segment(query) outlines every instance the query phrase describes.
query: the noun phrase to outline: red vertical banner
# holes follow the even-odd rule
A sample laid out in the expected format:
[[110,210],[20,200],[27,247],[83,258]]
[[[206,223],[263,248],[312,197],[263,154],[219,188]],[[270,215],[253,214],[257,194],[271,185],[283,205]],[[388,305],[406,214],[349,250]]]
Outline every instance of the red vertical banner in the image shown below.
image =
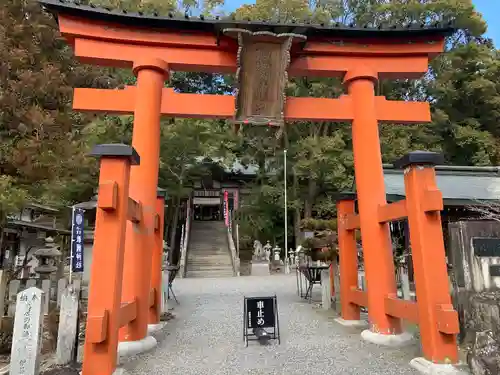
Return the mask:
[[229,215],[228,211],[229,207],[228,196],[228,192],[226,189],[224,192],[224,208],[223,206],[224,212],[224,214],[225,224],[227,228],[229,225]]

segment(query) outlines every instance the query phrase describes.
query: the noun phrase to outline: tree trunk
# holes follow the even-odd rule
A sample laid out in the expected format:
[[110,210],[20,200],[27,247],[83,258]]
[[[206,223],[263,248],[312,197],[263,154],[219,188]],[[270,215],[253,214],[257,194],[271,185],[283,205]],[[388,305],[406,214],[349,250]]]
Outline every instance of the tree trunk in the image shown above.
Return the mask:
[[[308,189],[307,196],[304,209],[304,218],[312,218],[312,213],[313,207],[317,191],[317,181],[313,177],[311,172],[308,181]],[[316,124],[311,127],[310,132],[310,136],[317,139],[321,130],[321,124]]]
[[[293,216],[294,214],[294,232],[296,244],[298,247],[300,240],[301,242],[300,227],[301,215],[300,208],[296,205],[294,209]],[[299,191],[298,186],[298,179],[294,169],[293,174],[293,195],[296,201],[300,200],[299,199],[298,192]]]
[[172,224],[170,230],[170,240],[169,247],[170,245],[169,258],[169,262],[172,263],[173,258],[173,254],[176,249],[176,243],[175,243],[179,216],[180,208],[180,197],[176,197],[175,200],[175,207],[173,216],[172,220]]
[[[297,247],[300,241],[300,219],[301,221],[300,209],[296,204],[293,213],[293,222],[295,247]],[[299,186],[298,177],[296,173],[295,168],[291,168],[293,178],[292,187],[292,196],[294,200],[298,201],[300,197],[299,196]],[[284,130],[284,146],[288,151],[290,147],[287,129],[285,125]]]
[[308,181],[308,192],[304,210],[304,218],[311,218],[312,216],[312,212],[315,199],[316,195],[317,186],[316,181],[311,176]]

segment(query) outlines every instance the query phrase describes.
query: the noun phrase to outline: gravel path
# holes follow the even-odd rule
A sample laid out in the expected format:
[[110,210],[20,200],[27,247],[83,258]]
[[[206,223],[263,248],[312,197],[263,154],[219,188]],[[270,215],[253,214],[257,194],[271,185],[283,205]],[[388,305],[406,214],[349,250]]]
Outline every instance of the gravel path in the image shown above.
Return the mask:
[[[146,375],[236,375],[243,374],[322,375],[326,374],[387,375],[413,375],[418,374],[408,366],[409,360],[418,354],[418,348],[411,347],[401,351],[378,347],[360,340],[359,330],[348,329],[333,322],[334,315],[323,311],[301,300],[296,293],[295,277],[282,275],[215,279],[178,279],[174,284],[174,289],[181,305],[173,305],[176,318],[168,323],[165,332],[158,336],[159,345],[155,350],[138,358],[131,358],[124,366],[128,373]],[[277,293],[281,332],[281,345],[261,346],[252,340],[246,349],[242,339],[242,314],[243,296],[270,295]]]

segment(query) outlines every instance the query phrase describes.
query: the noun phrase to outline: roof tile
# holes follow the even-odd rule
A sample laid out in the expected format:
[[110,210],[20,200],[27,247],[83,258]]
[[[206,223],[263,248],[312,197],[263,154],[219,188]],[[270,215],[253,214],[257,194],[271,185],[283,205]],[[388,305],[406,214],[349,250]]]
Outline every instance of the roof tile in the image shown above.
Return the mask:
[[279,33],[292,32],[309,36],[358,37],[362,38],[373,37],[393,38],[427,36],[447,36],[456,30],[453,20],[429,24],[419,24],[395,25],[370,27],[366,25],[358,26],[352,23],[348,25],[337,23],[332,25],[314,24],[308,21],[286,23],[234,20],[234,14],[227,18],[220,19],[219,17],[209,18],[203,16],[191,17],[186,14],[182,17],[175,17],[171,12],[165,16],[161,16],[155,11],[152,16],[141,12],[136,13],[118,9],[114,10],[102,7],[98,7],[93,4],[87,5],[81,5],[78,1],[54,0],[39,0],[40,4],[47,10],[55,15],[64,14],[89,18],[101,21],[120,23],[126,25],[160,28],[175,28],[181,30],[203,31],[216,33],[226,28],[244,28],[253,32],[260,31],[272,31],[279,28]]

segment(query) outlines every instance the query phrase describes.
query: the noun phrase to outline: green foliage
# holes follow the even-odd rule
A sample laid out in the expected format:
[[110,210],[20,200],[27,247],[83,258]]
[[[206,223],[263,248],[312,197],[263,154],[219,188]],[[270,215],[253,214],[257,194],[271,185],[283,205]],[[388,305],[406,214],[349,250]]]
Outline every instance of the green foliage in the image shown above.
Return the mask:
[[2,225],[7,215],[15,211],[24,203],[28,196],[26,191],[16,186],[16,182],[13,177],[5,175],[0,175],[0,222]]
[[301,229],[308,231],[323,231],[327,230],[332,231],[336,231],[337,227],[337,221],[336,219],[330,220],[325,220],[309,218],[308,218],[301,220],[301,221],[300,225]]
[[2,212],[8,212],[12,208],[23,204],[25,199],[60,205],[79,196],[82,179],[88,179],[87,158],[82,157],[80,129],[90,121],[92,117],[71,111],[72,87],[90,87],[107,88],[116,85],[117,81],[110,71],[78,64],[73,59],[72,52],[59,34],[53,17],[43,12],[37,1],[5,0],[0,10],[0,56],[2,63],[0,70],[0,173],[2,177]]
[[[91,116],[71,111],[72,87],[96,87],[107,88],[135,84],[135,79],[129,70],[105,69],[77,64],[66,42],[60,38],[53,18],[42,12],[36,1],[7,0],[0,10],[0,58],[3,63],[0,69],[0,208],[4,216],[28,198],[57,205],[62,205],[89,198],[96,186],[98,170],[96,161],[86,155],[95,144],[117,142],[130,143],[132,138],[133,116]],[[449,162],[464,165],[499,164],[500,110],[500,54],[482,36],[487,26],[469,0],[329,0],[325,1],[285,0],[281,1],[259,0],[254,4],[242,6],[233,13],[236,19],[267,20],[284,22],[301,21],[363,25],[396,25],[453,18],[462,29],[450,36],[446,44],[447,52],[432,62],[430,72],[419,80],[381,81],[377,88],[378,94],[393,100],[418,100],[432,103],[432,124],[398,125],[380,125],[380,137],[383,160],[390,163],[407,152],[415,149],[442,150]],[[188,194],[194,182],[214,167],[205,162],[213,159],[222,166],[230,166],[235,160],[258,167],[256,180],[247,186],[250,193],[242,199],[238,217],[242,236],[284,244],[284,177],[287,178],[288,238],[302,225],[316,231],[335,230],[335,193],[353,189],[353,159],[350,126],[336,123],[292,123],[278,130],[265,127],[243,127],[237,136],[224,121],[180,119],[162,119],[159,183],[177,202]],[[146,1],[132,0],[99,0],[95,4],[135,11],[183,14],[184,13],[220,14],[221,0]],[[232,92],[234,77],[209,73],[173,72],[170,84],[178,92],[225,94]],[[345,92],[339,78],[293,78],[285,91],[291,96],[338,97]],[[286,177],[284,172],[283,151],[286,147],[288,160]]]

